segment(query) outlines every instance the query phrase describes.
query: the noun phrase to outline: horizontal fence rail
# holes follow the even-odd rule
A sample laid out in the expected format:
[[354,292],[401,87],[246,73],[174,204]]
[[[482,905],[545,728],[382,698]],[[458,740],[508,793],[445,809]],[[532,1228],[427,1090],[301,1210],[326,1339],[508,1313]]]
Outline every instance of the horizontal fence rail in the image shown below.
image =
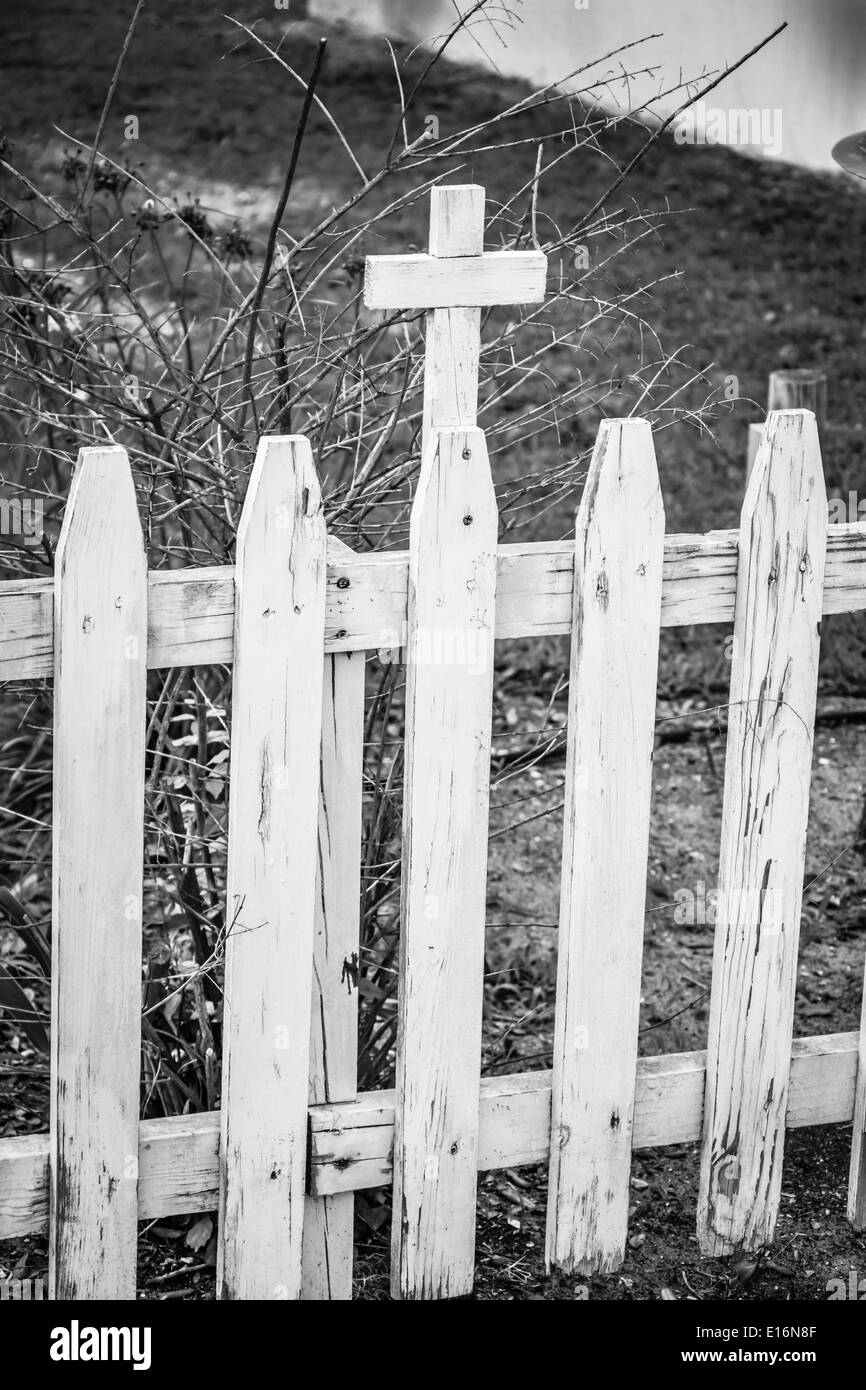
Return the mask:
[[[234,573],[232,565],[149,573],[147,668],[233,663]],[[324,646],[325,653],[372,650],[400,644],[407,627],[409,556],[407,550],[346,557],[329,539]],[[574,562],[574,541],[500,544],[497,557],[496,639],[564,635],[571,633]],[[668,535],[665,540],[661,616],[662,628],[734,621],[739,532],[730,530],[696,535]],[[0,680],[34,679],[53,675],[53,592],[51,579],[0,581]],[[866,521],[829,526],[822,609],[824,616],[866,609]]]
[[[219,1112],[141,1121],[139,1134],[139,1216],[141,1220],[212,1210],[217,1206],[219,1190]],[[318,1198],[383,1186],[391,1183],[396,1093],[392,1090],[362,1094],[353,1100],[310,1107],[310,1191]],[[479,1171],[540,1163],[549,1158],[552,1073],[548,1070],[485,1078],[480,1082]],[[638,1150],[700,1140],[707,1054],[697,1051],[638,1059],[632,1148]],[[850,1032],[794,1041],[786,1120],[789,1129],[852,1121],[858,1066],[858,1033]],[[48,1224],[48,1135],[0,1138],[0,1240],[44,1232]]]

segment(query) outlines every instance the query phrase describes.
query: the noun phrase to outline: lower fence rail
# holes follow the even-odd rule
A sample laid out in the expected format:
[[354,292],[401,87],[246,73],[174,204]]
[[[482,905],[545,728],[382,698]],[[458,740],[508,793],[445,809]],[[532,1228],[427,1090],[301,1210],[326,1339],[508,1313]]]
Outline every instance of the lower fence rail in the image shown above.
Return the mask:
[[[396,1093],[391,1090],[363,1093],[353,1100],[309,1107],[310,1166],[309,1185],[311,1196],[320,1198],[388,1185],[391,1181]],[[140,1122],[138,1216],[142,1220],[214,1210],[219,1196],[219,1111]],[[478,1171],[517,1167],[547,1161],[550,1150],[551,1071],[537,1071],[481,1079]],[[706,1069],[705,1051],[640,1058],[637,1065],[633,1148],[637,1150],[700,1141]],[[859,1033],[848,1032],[794,1040],[786,1122],[788,1129],[852,1122],[858,1066]],[[48,1134],[0,1139],[0,1240],[45,1233],[48,1228]]]

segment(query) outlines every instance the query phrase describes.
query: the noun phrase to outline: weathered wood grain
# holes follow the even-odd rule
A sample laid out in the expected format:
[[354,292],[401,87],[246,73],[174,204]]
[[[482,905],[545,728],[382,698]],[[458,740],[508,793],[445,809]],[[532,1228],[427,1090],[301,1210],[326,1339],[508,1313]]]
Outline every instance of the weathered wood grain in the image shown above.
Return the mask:
[[228,844],[226,957],[224,999],[220,1231],[217,1278],[219,1297],[235,1299],[297,1299],[301,1293],[304,1201],[320,762],[326,545],[319,487],[308,441],[300,436],[264,438],[260,443],[238,531]]
[[827,509],[816,426],[810,412],[773,412],[749,482],[742,515],[721,840],[717,918],[708,1040],[707,1084],[697,1229],[702,1249],[713,1255],[760,1248],[772,1241],[780,1195],[817,686]]
[[[139,1220],[211,1210],[217,1205],[219,1182],[219,1112],[141,1121],[139,1147]],[[320,1196],[349,1192],[391,1183],[394,1127],[394,1091],[364,1093],[353,1101],[313,1106],[309,1113],[311,1148],[310,1188]],[[550,1153],[551,1071],[483,1078],[480,1087],[479,1171],[544,1162]],[[640,1149],[694,1142],[700,1138],[705,1076],[704,1051],[638,1059],[633,1148]],[[786,1123],[788,1129],[852,1121],[858,1061],[858,1033],[846,1033],[794,1040]],[[48,1135],[0,1139],[0,1240],[45,1232],[48,1221]]]
[[866,1230],[866,971],[865,969],[862,999],[858,1057],[858,1071],[853,1122],[852,1143],[848,1190],[847,1217],[857,1231]]
[[407,672],[400,971],[392,1265],[392,1293],[403,1298],[440,1298],[469,1293],[473,1278],[491,726],[497,510],[483,432],[469,429],[436,432],[427,449],[412,510]]
[[547,1264],[571,1273],[607,1272],[620,1266],[626,1245],[638,1037],[664,542],[664,515],[650,425],[644,420],[602,422],[578,515],[568,710],[568,735],[553,1070],[552,1127],[546,1247]]
[[[359,964],[361,824],[365,670],[364,653],[348,653],[324,657],[321,770],[318,824],[318,857],[313,968],[309,1098],[311,1104],[353,1099],[357,1089],[358,969]],[[332,1197],[307,1199],[304,1226],[302,1299],[309,1300],[346,1301],[352,1296],[354,1201],[350,1193]]]
[[[202,664],[230,664],[233,660],[234,571],[229,565],[196,570],[154,571],[149,574],[148,669]],[[408,586],[408,551],[355,555],[352,560],[328,556],[324,652],[377,649],[405,632]],[[503,544],[498,547],[496,638],[566,634],[571,631],[574,552],[573,541]],[[670,534],[666,538],[661,627],[730,622],[734,615],[738,536],[731,530],[691,536]],[[54,637],[51,580],[0,581],[0,680],[36,679],[52,675]],[[860,611],[866,607],[866,522],[832,525],[828,528],[823,615]]]
[[[447,260],[436,259],[442,252],[408,254],[388,256],[368,256],[366,260],[364,296],[365,307],[376,309],[452,309],[458,307],[478,307],[539,302],[544,298],[547,265],[546,256],[540,251],[459,252],[447,251]],[[432,190],[432,196],[451,197],[460,190],[456,186],[440,186]]]
[[55,574],[51,1109],[49,1297],[60,1299],[135,1299],[136,1274],[145,713],[146,709],[146,563],[129,461],[122,447],[84,449],[80,453],[57,550]]
[[[460,307],[453,299],[442,307],[427,306],[422,427],[422,458],[430,447],[432,431],[440,427],[476,426],[477,412],[481,311],[479,307]],[[483,252],[485,195],[483,187],[476,185],[439,186],[431,190],[429,247],[431,264],[440,260],[447,275],[452,258],[469,257],[477,263]],[[401,296],[406,286],[398,282],[396,289]],[[386,267],[380,267],[387,281]]]
[[[375,1091],[347,1105],[317,1106],[310,1113],[311,1137],[310,1185],[314,1192],[333,1193],[387,1185],[392,1178],[393,1091]],[[527,1072],[512,1076],[488,1076],[481,1080],[481,1127],[478,1139],[478,1169],[485,1170],[545,1162],[550,1153],[550,1072]],[[700,1138],[706,1070],[706,1051],[638,1058],[632,1149],[658,1148],[665,1144],[691,1144]],[[844,1122],[852,1117],[856,1070],[857,1033],[836,1033],[821,1037],[795,1039],[791,1054],[791,1084],[785,1125],[790,1129]]]
[[[311,1187],[313,1191],[336,1192],[385,1185],[391,1181],[394,1114],[394,1092],[365,1093],[348,1105],[317,1107],[311,1111]],[[479,1171],[545,1162],[550,1153],[551,1071],[540,1071],[511,1076],[483,1078],[481,1084],[481,1116],[478,1157]],[[700,1051],[638,1059],[632,1147],[638,1150],[699,1141],[701,1135],[706,1053]],[[792,1051],[791,1076],[786,1123],[788,1129],[849,1121],[853,1111],[857,1056],[857,1033],[794,1040]]]

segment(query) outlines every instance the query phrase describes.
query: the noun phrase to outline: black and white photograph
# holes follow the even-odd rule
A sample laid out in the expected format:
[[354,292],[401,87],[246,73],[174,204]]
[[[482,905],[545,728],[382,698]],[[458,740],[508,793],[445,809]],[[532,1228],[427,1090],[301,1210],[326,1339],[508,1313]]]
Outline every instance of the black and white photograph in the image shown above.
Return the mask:
[[866,13],[864,0],[73,0],[2,0],[0,41],[0,1326],[42,1374],[220,1372],[223,1339],[261,1337],[262,1354],[305,1325],[266,1313],[179,1305],[292,1302],[554,1302],[586,1305],[566,1337],[616,1348],[623,1368],[794,1362],[825,1370],[863,1323],[817,1304],[866,1301]]

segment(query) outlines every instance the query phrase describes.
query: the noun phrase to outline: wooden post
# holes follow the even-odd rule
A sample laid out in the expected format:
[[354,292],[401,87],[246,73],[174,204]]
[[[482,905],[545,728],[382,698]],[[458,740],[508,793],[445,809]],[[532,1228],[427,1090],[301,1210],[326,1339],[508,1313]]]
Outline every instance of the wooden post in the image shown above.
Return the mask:
[[411,515],[400,959],[392,1241],[392,1296],[439,1299],[468,1294],[473,1284],[478,1139],[497,532],[497,512],[483,432],[471,429],[440,431],[428,447]]
[[826,423],[827,415],[827,378],[825,373],[817,370],[805,369],[781,369],[771,372],[769,379],[768,396],[768,412],[787,410],[810,410],[815,414],[819,437]]
[[267,1300],[300,1298],[308,1103],[325,613],[326,542],[319,487],[307,439],[298,436],[261,439],[242,514],[237,547],[228,865],[223,1077],[221,1112],[221,1213],[217,1279],[220,1298]]
[[791,411],[771,414],[742,507],[715,941],[697,1233],[703,1250],[710,1255],[759,1248],[772,1241],[779,1202],[788,1089],[820,639],[827,521],[827,506],[816,425],[811,413]]
[[664,543],[664,514],[650,427],[646,421],[603,422],[577,517],[563,853],[553,1077],[547,1241],[547,1263],[580,1275],[616,1269],[622,1261],[626,1239],[634,1110]]
[[63,1300],[134,1299],[136,1293],[144,771],[146,696],[146,562],[128,458],[122,447],[81,450],[57,549],[54,598],[54,741],[50,1201],[50,1298]]
[[[355,1100],[357,1089],[357,1054],[362,778],[364,724],[365,652],[330,654],[324,658],[320,803],[319,801],[317,875],[310,1055],[310,1104]],[[305,1201],[302,1299],[312,1301],[347,1301],[352,1295],[354,1200],[351,1193]],[[353,555],[350,548],[332,536],[328,541],[329,560]]]
[[[811,410],[815,416],[820,442],[827,420],[827,378],[825,373],[812,369],[780,369],[770,373],[768,388],[768,413],[775,410]],[[748,481],[763,434],[764,423],[751,423],[749,427],[746,476]]]
[[[367,258],[364,301],[369,308],[427,309],[427,322],[421,474],[411,520],[408,641],[407,710],[403,845],[403,884],[391,1293],[407,1298],[456,1296],[471,1291],[474,1268],[474,1225],[479,1094],[486,856],[496,560],[497,514],[484,437],[476,430],[481,306],[541,301],[545,295],[546,257],[539,250],[483,253],[484,189],[476,185],[436,187],[431,191],[430,254]],[[434,646],[469,642],[476,651],[453,663],[429,654]]]

